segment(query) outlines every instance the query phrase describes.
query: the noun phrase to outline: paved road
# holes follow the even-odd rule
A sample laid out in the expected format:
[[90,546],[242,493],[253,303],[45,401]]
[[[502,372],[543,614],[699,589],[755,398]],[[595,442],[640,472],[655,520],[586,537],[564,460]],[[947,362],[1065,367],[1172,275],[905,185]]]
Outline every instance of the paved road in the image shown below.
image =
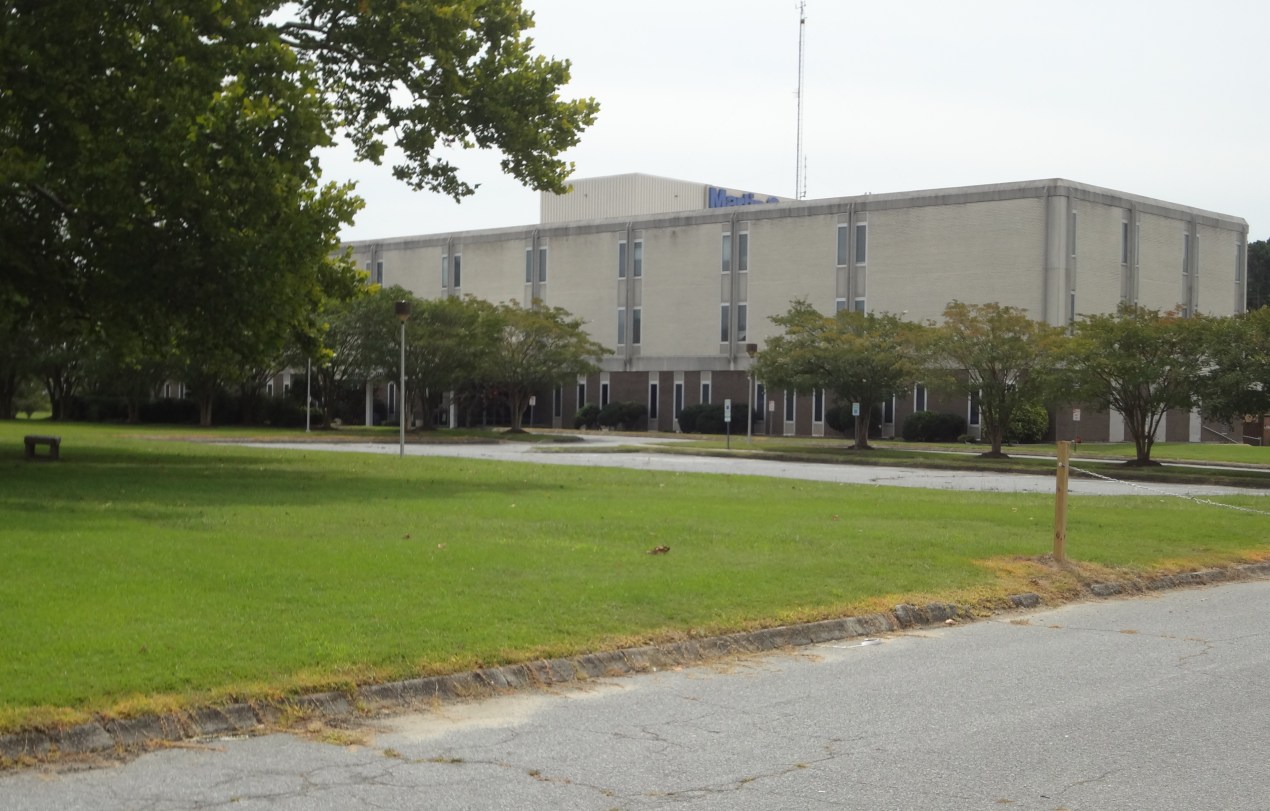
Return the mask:
[[284,735],[208,742],[201,748],[155,752],[127,765],[70,774],[23,773],[0,776],[0,808],[39,810],[103,809],[287,811],[303,809],[670,809],[690,811],[733,809],[1028,809],[1261,810],[1270,806],[1270,708],[1270,581],[1171,592],[1151,598],[1089,603],[973,624],[896,635],[871,644],[845,642],[701,667],[592,683],[580,689],[529,693],[382,721],[357,745],[338,745]]
[[[682,440],[648,439],[626,436],[584,437],[584,443],[546,448],[530,443],[476,444],[406,444],[407,456],[439,456],[583,466],[621,467],[687,473],[712,473],[792,478],[830,482],[970,491],[1054,493],[1055,484],[1052,476],[945,471],[863,465],[803,463],[727,457],[674,455],[651,452],[610,452],[616,446],[652,445]],[[1086,479],[1073,475],[1069,483],[1069,492],[1079,495],[1157,495],[1162,492],[1177,495],[1268,495],[1266,490],[1162,484],[1133,484]],[[398,455],[398,444],[305,442],[301,443],[270,443],[270,448],[371,453]]]

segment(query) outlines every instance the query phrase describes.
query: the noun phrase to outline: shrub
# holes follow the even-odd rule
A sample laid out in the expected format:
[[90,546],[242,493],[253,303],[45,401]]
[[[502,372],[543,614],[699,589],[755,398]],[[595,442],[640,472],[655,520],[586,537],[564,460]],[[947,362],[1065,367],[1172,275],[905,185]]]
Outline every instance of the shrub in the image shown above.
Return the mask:
[[1044,440],[1049,431],[1050,419],[1048,412],[1044,407],[1038,404],[1026,404],[1015,408],[1011,416],[1005,435],[1007,442],[1024,444],[1040,442]]
[[600,408],[594,404],[584,404],[576,413],[574,419],[574,427],[578,429],[595,428],[599,428],[599,422]]
[[146,423],[195,424],[199,423],[199,410],[198,405],[195,401],[188,399],[180,399],[164,398],[143,404],[140,409],[140,420]]
[[[825,422],[830,429],[848,438],[854,438],[855,426],[855,417],[852,413],[852,403],[846,403],[833,406],[825,412]],[[880,406],[875,405],[871,410],[870,426],[876,430],[880,430],[882,417],[882,410]]]
[[[723,403],[709,403],[690,406],[683,409],[678,417],[680,430],[685,433],[720,434],[728,433],[728,426],[725,422],[725,412]],[[733,428],[738,432],[743,432],[745,415],[748,411],[748,404],[743,402],[733,402],[732,407]]]
[[638,424],[647,414],[647,407],[641,403],[635,402],[613,402],[600,409],[596,418],[600,426],[618,429],[632,430],[636,428]]
[[966,433],[967,427],[966,419],[960,415],[950,413],[919,411],[909,416],[903,424],[902,436],[905,441],[926,442],[953,442]]

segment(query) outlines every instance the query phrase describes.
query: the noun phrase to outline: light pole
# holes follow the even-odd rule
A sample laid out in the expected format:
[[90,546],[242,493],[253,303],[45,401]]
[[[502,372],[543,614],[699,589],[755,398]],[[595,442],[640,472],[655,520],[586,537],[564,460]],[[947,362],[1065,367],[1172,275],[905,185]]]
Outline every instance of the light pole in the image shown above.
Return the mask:
[[405,352],[405,334],[406,324],[411,312],[411,305],[409,301],[402,300],[395,303],[395,313],[400,322],[400,377],[398,397],[399,401],[398,414],[400,430],[399,455],[404,458],[405,434],[405,385],[406,381]]
[[758,350],[758,345],[755,343],[747,343],[745,348],[751,362],[747,371],[748,381],[747,404],[747,443],[752,441],[752,427],[754,407],[753,401],[755,393],[754,377],[753,372],[753,362]]

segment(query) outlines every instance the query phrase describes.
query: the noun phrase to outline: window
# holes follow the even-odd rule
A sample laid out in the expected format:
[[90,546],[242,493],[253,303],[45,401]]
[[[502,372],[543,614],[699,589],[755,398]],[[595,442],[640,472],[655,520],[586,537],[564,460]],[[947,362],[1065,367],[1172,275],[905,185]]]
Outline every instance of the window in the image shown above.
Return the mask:
[[823,389],[817,389],[813,391],[813,402],[812,407],[813,413],[812,422],[819,423],[824,421],[824,412],[825,398]]
[[553,390],[553,417],[558,418],[562,417],[563,407],[563,386],[556,386]]
[[1126,219],[1122,224],[1121,265],[1127,265],[1129,261],[1130,245],[1130,224]]
[[1073,288],[1069,293],[1068,319],[1069,323],[1074,323],[1076,316],[1076,292]]
[[[274,385],[273,381],[269,381],[266,386],[266,392],[268,397],[272,398],[274,395]],[[165,385],[165,397],[168,397],[167,391],[169,386]]]
[[619,346],[626,344],[626,308],[620,306],[617,310],[617,343]]
[[636,278],[642,278],[643,244],[642,240],[635,240],[633,247],[633,276]]
[[725,343],[729,341],[729,332],[730,304],[721,304],[720,314],[720,341]]
[[637,345],[641,344],[642,338],[642,330],[641,323],[642,307],[635,307],[632,310],[631,340],[632,345]]
[[846,224],[840,224],[837,228],[836,265],[842,267],[848,265],[849,230],[850,226]]
[[538,278],[540,283],[545,283],[547,280],[547,248],[539,248],[539,259]]
[[659,395],[659,387],[658,383],[652,382],[649,386],[648,416],[649,420],[656,420],[658,417]]
[[607,382],[602,382],[600,388],[600,406],[602,408],[608,405],[610,400],[610,384]]
[[968,424],[971,426],[979,426],[981,422],[980,392],[974,392],[969,395],[968,414]]
[[855,227],[855,236],[856,240],[855,249],[855,261],[857,265],[861,265],[866,264],[867,258],[867,223],[858,223]]
[[835,312],[840,312],[846,309],[846,298],[837,298],[835,301]]
[[784,421],[789,422],[793,422],[795,418],[795,408],[796,404],[795,393],[791,390],[784,391]]
[[447,275],[448,277],[448,256],[444,255],[441,257],[440,276],[440,284],[443,289],[447,287],[448,283]]
[[738,237],[738,272],[748,272],[748,233],[742,232]]
[[674,412],[673,416],[677,420],[682,412],[684,405],[684,384],[681,382],[675,382],[674,387],[674,402],[673,406]]
[[397,385],[393,382],[389,382],[386,395],[387,401],[387,413],[390,417],[396,414],[397,399]]
[[1077,235],[1077,214],[1073,211],[1070,216],[1069,243],[1069,252],[1072,257],[1076,257]]
[[530,285],[533,281],[533,256],[532,249],[526,249],[525,254],[525,283]]
[[164,399],[170,399],[172,395],[171,392],[171,383],[164,383],[164,391],[163,395]]
[[453,288],[459,288],[462,286],[461,275],[461,256],[456,254],[453,258]]
[[375,272],[374,283],[382,285],[384,280],[384,264],[382,260],[375,262]]
[[586,404],[586,382],[580,380],[577,385],[577,408],[580,408]]
[[747,303],[738,303],[737,308],[737,322],[736,333],[738,342],[747,340],[747,311],[748,307]]
[[627,244],[624,240],[618,242],[618,279],[626,278],[626,264]]
[[709,404],[711,401],[711,390],[712,386],[710,381],[703,381],[701,384],[701,404]]
[[755,387],[753,408],[757,410],[757,419],[764,422],[766,418],[766,404],[765,400],[766,396],[765,387],[763,383],[757,383]]
[[854,299],[854,311],[858,313],[865,313],[866,309],[866,301],[864,297],[858,297]]
[[729,273],[731,269],[731,234],[722,234],[721,265],[721,273]]
[[[632,264],[631,275],[635,278],[642,278],[642,263],[643,245],[642,240],[634,240],[631,259]],[[618,278],[626,278],[627,270],[627,244],[624,240],[619,242],[618,273]]]
[[893,396],[886,399],[883,404],[883,415],[882,422],[885,424],[893,424],[895,420],[895,398]]
[[1183,242],[1182,272],[1183,278],[1190,274],[1191,235],[1185,232]]
[[927,392],[925,386],[919,384],[915,386],[914,401],[914,411],[925,411],[927,407]]

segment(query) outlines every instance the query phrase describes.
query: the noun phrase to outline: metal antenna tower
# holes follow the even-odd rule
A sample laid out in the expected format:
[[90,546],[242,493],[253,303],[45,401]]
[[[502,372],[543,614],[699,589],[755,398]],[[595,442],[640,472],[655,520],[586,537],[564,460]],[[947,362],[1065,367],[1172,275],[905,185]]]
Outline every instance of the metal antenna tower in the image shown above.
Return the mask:
[[803,93],[804,71],[805,29],[806,19],[805,10],[806,2],[799,0],[799,15],[798,77],[797,102],[797,131],[795,199],[804,199],[806,195],[805,161],[803,155]]

